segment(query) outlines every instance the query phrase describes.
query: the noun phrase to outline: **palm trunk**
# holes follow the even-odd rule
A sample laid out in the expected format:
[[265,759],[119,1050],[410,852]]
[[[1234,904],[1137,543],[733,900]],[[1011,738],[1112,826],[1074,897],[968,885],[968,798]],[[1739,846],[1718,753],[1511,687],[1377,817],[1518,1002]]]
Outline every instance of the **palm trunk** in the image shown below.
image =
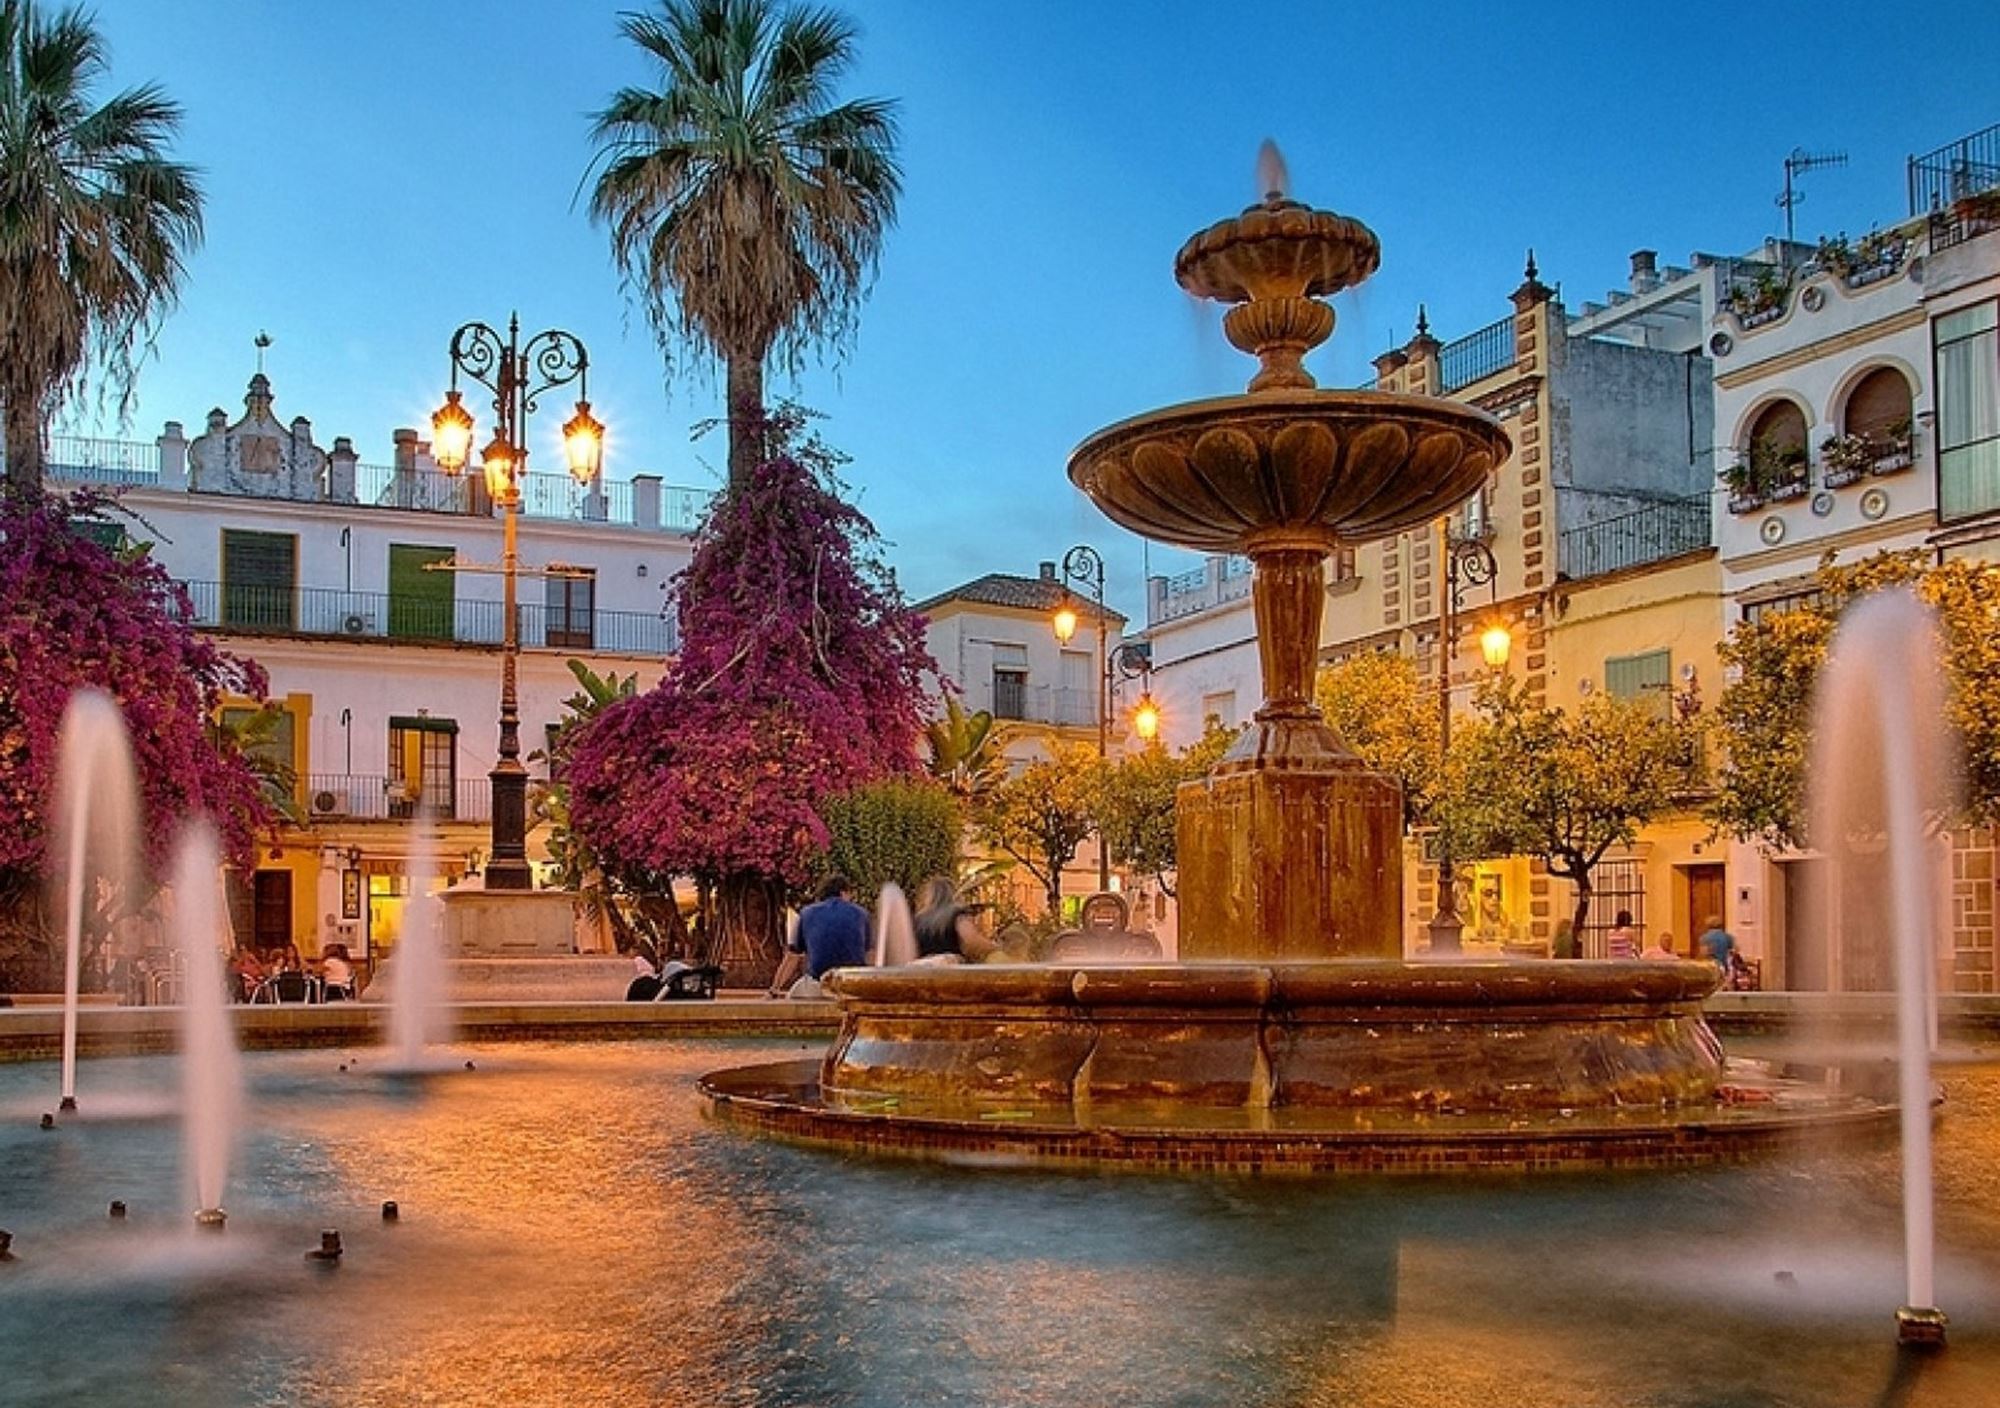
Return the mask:
[[729,488],[733,491],[742,489],[765,457],[764,430],[764,370],[762,357],[736,356],[727,360],[727,387],[729,447]]
[[23,498],[38,498],[42,495],[44,460],[41,417],[32,399],[19,393],[7,395],[4,413],[4,443],[7,486],[11,492]]

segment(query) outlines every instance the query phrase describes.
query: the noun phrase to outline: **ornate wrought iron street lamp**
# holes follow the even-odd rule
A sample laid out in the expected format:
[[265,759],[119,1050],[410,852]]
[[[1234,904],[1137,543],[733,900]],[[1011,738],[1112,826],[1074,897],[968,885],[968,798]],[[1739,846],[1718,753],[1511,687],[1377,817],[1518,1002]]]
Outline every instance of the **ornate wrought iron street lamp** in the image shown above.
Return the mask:
[[[1108,651],[1108,613],[1105,603],[1105,565],[1100,553],[1088,544],[1072,547],[1061,561],[1061,576],[1067,592],[1076,583],[1086,592],[1096,618],[1098,695],[1096,711],[1098,758],[1108,759],[1108,720],[1115,707],[1115,678],[1150,678],[1151,662],[1150,643],[1128,642]],[[1147,687],[1134,714],[1134,730],[1149,743],[1158,734],[1160,712]],[[1069,644],[1081,622],[1075,604],[1066,599],[1052,616],[1052,628],[1060,643]],[[1099,832],[1099,890],[1109,890],[1110,881],[1108,848]]]
[[[1452,537],[1447,529],[1443,596],[1439,644],[1440,767],[1450,747],[1452,669],[1456,654],[1457,625],[1465,587],[1491,586],[1497,603],[1497,563],[1490,549],[1479,539]],[[1438,905],[1428,927],[1432,954],[1461,952],[1463,923],[1457,909],[1455,865],[1448,826],[1438,828]],[[1482,656],[1490,668],[1499,669],[1505,667],[1512,641],[1505,626],[1496,621],[1483,630],[1480,637]]]
[[434,460],[450,475],[466,469],[475,432],[474,416],[460,403],[459,374],[492,390],[496,430],[480,459],[489,495],[503,513],[503,658],[498,758],[492,773],[492,851],[483,875],[488,890],[528,890],[534,883],[526,854],[526,769],[520,760],[517,666],[519,646],[517,613],[518,521],[529,453],[525,441],[525,423],[544,393],[574,380],[579,392],[575,413],[562,429],[569,471],[579,483],[590,485],[601,472],[605,427],[591,415],[587,389],[588,354],[579,339],[564,330],[544,331],[521,343],[517,315],[510,317],[505,338],[484,322],[467,323],[455,332],[450,343],[451,385],[444,404],[432,418]]

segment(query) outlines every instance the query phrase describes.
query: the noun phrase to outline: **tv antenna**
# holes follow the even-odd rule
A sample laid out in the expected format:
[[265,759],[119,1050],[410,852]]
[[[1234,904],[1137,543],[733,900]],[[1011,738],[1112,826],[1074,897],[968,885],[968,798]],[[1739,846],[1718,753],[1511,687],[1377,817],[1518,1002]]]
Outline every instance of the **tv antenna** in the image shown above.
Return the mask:
[[1810,153],[1801,147],[1795,147],[1784,161],[1785,179],[1784,189],[1774,202],[1785,211],[1785,236],[1787,244],[1795,243],[1795,207],[1805,199],[1804,191],[1797,189],[1797,178],[1808,172],[1819,168],[1845,166],[1848,156],[1843,152]]

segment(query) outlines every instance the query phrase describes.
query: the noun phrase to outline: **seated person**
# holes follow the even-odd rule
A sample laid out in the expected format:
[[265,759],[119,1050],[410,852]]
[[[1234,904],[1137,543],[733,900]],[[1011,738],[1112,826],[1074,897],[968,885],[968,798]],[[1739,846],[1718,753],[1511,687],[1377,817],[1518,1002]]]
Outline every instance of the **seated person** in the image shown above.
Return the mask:
[[354,971],[344,943],[332,943],[325,948],[320,967],[325,999],[329,1001],[351,999],[354,995]]
[[783,956],[767,990],[767,996],[773,998],[784,997],[790,988],[804,973],[806,961],[805,949],[800,926],[801,912],[794,912],[789,916]]
[[248,946],[239,944],[235,950],[229,965],[229,971],[235,982],[237,1001],[249,1002],[269,974],[264,965]]
[[821,888],[819,901],[801,911],[797,930],[799,946],[805,954],[806,976],[816,982],[838,967],[866,966],[868,959],[870,921],[867,911],[851,900],[851,883],[843,876],[832,875]]
[[1679,956],[1674,950],[1672,935],[1664,932],[1659,934],[1654,943],[1642,952],[1641,957],[1647,960],[1660,960],[1667,961],[1678,960]]
[[913,927],[920,962],[925,960],[983,962],[996,946],[982,930],[976,919],[977,907],[958,904],[954,884],[948,878],[938,877],[927,882],[922,893],[922,905],[914,916]]

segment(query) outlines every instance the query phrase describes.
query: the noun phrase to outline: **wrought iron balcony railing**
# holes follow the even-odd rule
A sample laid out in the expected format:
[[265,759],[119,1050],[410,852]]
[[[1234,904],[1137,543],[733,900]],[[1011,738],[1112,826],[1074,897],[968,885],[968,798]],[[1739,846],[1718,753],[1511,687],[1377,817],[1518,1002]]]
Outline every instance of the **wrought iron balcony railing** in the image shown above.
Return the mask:
[[1558,569],[1572,579],[1599,576],[1710,546],[1713,540],[1711,509],[1707,497],[1657,501],[1628,512],[1560,532],[1558,550]]
[[[495,646],[502,645],[505,621],[503,602],[483,599],[434,600],[387,593],[311,587],[284,588],[209,581],[184,581],[195,626],[233,633]],[[540,603],[517,604],[517,633],[521,648],[655,656],[670,656],[678,649],[677,622],[669,616],[636,612],[550,608]]]

